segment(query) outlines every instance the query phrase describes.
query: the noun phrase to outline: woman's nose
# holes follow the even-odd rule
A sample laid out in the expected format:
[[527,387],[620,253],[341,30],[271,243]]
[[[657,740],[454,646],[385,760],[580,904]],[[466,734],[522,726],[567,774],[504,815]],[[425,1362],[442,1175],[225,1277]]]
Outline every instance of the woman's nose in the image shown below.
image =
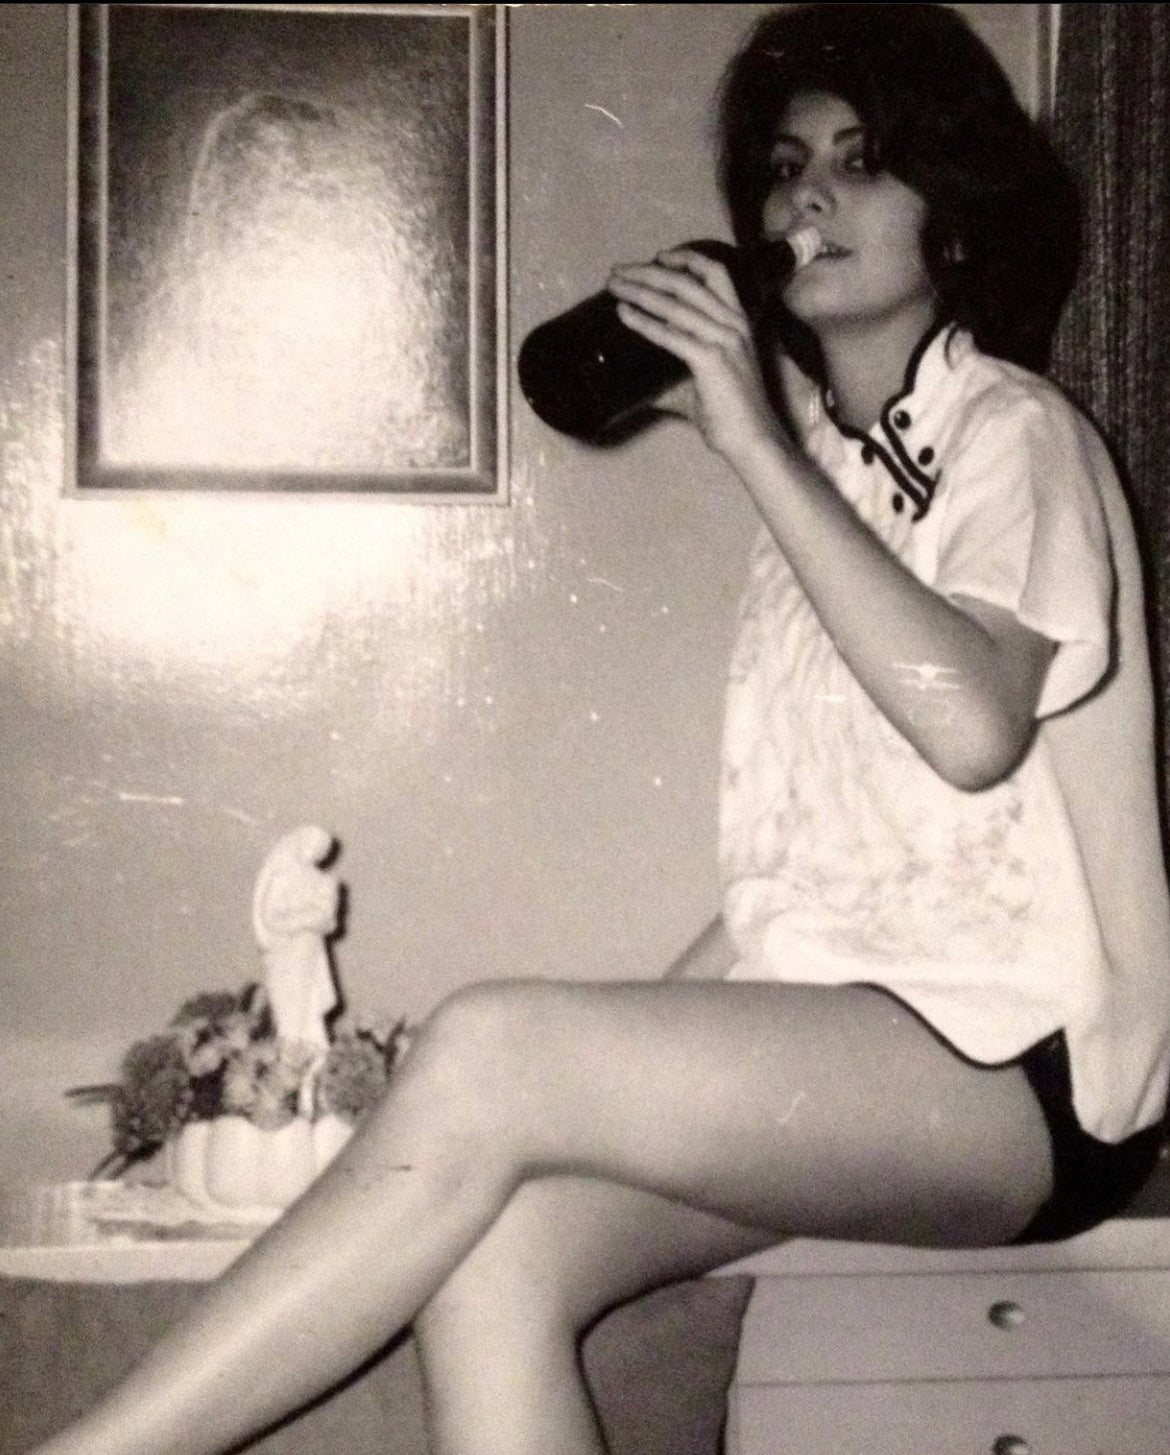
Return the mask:
[[831,213],[835,206],[835,197],[830,181],[819,173],[807,169],[797,181],[792,192],[792,203],[803,216],[824,216]]
[[833,215],[837,207],[837,198],[832,179],[816,169],[810,168],[795,179],[781,183],[770,193],[765,210],[766,225],[773,231],[785,232],[801,222],[822,220]]

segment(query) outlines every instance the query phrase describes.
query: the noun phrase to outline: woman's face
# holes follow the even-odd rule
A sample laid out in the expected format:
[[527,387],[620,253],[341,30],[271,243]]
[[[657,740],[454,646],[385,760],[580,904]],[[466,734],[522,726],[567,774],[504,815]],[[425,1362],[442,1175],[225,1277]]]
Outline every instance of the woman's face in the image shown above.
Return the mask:
[[920,196],[888,172],[873,172],[867,167],[864,129],[854,108],[836,96],[820,91],[796,94],[780,120],[772,153],[772,185],[764,207],[764,234],[773,239],[801,224],[813,222],[825,240],[826,251],[796,274],[783,295],[787,308],[815,331],[890,320],[913,322],[911,315],[920,315],[923,331],[934,317],[935,297],[922,255],[921,238],[927,208]]

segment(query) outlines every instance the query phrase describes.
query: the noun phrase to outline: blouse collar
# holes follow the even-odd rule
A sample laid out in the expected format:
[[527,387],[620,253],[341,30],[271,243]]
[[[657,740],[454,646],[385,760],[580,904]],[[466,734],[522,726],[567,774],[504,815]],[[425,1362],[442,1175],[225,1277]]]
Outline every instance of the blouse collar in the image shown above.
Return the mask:
[[929,439],[922,438],[922,431],[914,429],[960,360],[972,346],[971,337],[952,323],[935,323],[928,329],[910,356],[902,387],[885,402],[874,425],[868,432],[855,429],[839,418],[831,390],[825,388],[815,400],[816,413],[828,418],[841,436],[861,443],[863,460],[879,459],[897,486],[913,504],[912,522],[920,520],[928,511],[938,484],[937,451]]

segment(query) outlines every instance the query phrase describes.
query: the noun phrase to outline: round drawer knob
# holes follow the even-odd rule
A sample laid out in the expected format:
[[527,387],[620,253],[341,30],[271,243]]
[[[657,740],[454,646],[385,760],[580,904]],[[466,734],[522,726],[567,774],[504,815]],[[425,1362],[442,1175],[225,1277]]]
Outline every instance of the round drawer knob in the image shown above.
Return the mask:
[[[1002,1330],[1010,1330],[1018,1328],[1025,1322],[1025,1315],[1023,1309],[1016,1303],[1009,1300],[995,1302],[988,1311],[988,1316],[993,1325]],[[1005,1447],[1006,1454],[1011,1455],[1015,1454]],[[1005,1455],[997,1449],[996,1455]]]
[[997,1438],[992,1448],[992,1455],[1031,1455],[1032,1448],[1028,1441],[1017,1435],[1006,1434]]

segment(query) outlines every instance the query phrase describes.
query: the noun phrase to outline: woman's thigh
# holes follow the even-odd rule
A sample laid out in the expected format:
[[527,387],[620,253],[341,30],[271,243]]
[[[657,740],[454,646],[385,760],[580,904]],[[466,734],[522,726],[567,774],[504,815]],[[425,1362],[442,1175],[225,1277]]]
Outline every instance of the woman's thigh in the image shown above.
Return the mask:
[[530,1174],[568,1173],[629,1185],[729,1221],[775,1234],[939,1244],[980,1244],[1006,1241],[1023,1227],[1051,1187],[1050,1147],[1042,1113],[1020,1067],[983,1068],[958,1058],[917,1017],[890,997],[870,988],[764,983],[685,982],[587,985],[561,982],[517,982],[476,988],[462,1004],[474,1024],[495,1026],[498,1073],[507,1085],[508,1131],[519,1166]]
[[579,1334],[609,1308],[663,1284],[699,1276],[776,1243],[775,1235],[642,1189],[597,1178],[557,1174],[524,1182],[491,1228],[448,1279],[419,1320],[423,1329],[447,1315],[475,1324],[483,1319],[496,1334],[500,1310],[542,1339],[551,1327]]

